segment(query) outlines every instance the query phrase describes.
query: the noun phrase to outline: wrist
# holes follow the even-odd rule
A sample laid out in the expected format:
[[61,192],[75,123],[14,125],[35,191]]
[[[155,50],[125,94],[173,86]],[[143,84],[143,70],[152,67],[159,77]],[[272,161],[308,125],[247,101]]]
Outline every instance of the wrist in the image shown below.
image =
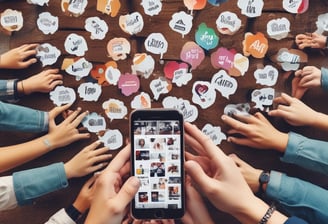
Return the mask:
[[82,214],[89,208],[88,203],[87,204],[86,200],[80,200],[79,195],[75,201],[74,200],[73,206]]
[[288,135],[289,134],[285,133],[278,131],[279,132],[275,135],[276,136],[272,138],[273,142],[273,149],[274,149],[282,153],[284,153],[286,149],[288,142]]

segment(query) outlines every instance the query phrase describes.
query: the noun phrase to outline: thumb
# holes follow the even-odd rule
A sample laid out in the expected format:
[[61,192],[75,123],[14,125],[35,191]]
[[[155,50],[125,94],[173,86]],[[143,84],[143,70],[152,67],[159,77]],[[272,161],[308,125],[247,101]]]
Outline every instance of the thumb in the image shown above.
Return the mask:
[[140,186],[140,182],[138,178],[134,176],[131,176],[124,184],[116,196],[115,199],[117,203],[117,207],[121,209],[119,210],[124,210],[133,198],[137,192]]
[[52,109],[49,113],[51,118],[53,119],[63,112],[67,110],[70,106],[71,107],[72,104],[66,104],[62,106],[58,106]]

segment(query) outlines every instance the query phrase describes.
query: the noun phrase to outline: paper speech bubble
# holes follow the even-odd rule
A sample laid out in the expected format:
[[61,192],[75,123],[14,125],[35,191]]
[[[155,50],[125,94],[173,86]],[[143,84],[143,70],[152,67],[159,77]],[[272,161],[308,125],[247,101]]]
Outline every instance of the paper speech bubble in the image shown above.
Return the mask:
[[50,0],[27,0],[27,3],[31,4],[40,5],[38,6],[48,5],[49,1]]
[[227,74],[226,71],[222,70],[219,71],[219,72],[213,75],[212,80],[211,82],[215,89],[219,91],[223,97],[227,98],[228,99],[231,94],[234,94],[237,89],[237,87],[238,85],[236,80],[232,77]]
[[267,53],[268,47],[268,41],[264,35],[264,34],[259,32],[255,34],[255,35],[251,33],[245,33],[245,39],[243,42],[243,52],[245,56],[247,56],[251,55],[256,58],[264,58],[265,54]]
[[280,40],[287,37],[289,32],[290,32],[290,23],[288,19],[284,17],[278,19],[270,20],[267,25],[267,32],[270,37],[277,40]]
[[223,12],[218,16],[218,17],[216,21],[217,28],[219,32],[223,34],[232,35],[234,34],[240,29],[241,25],[241,21],[235,13],[227,11]]
[[203,81],[196,81],[193,85],[192,92],[193,96],[192,97],[192,101],[202,107],[202,109],[205,109],[214,104],[216,97],[216,92],[211,83]]
[[263,0],[238,0],[238,2],[237,4],[240,9],[242,14],[247,16],[248,17],[252,18],[261,16],[262,12],[262,11],[264,4]]
[[217,46],[219,42],[219,38],[216,34],[214,30],[214,29],[207,27],[208,26],[204,23],[201,23],[198,28],[195,34],[195,39],[197,44],[206,50],[210,50],[216,47],[218,47]]
[[234,116],[235,114],[242,115],[249,115],[249,110],[250,112],[251,107],[249,103],[242,103],[238,104],[229,104],[225,106],[224,110],[224,114],[230,116]]
[[133,64],[131,67],[133,75],[134,74],[136,74],[148,79],[153,72],[155,67],[155,61],[151,55],[147,55],[146,53],[136,53],[133,59]]
[[321,34],[326,31],[328,31],[328,13],[324,13],[326,14],[321,14],[319,15],[317,20],[316,22],[317,30],[315,32],[319,34]]
[[120,16],[119,21],[119,25],[122,30],[127,33],[131,35],[137,34],[137,33],[141,32],[144,26],[144,23],[142,15],[138,12],[133,12],[135,13]]
[[221,47],[211,54],[211,63],[214,68],[218,69],[222,68],[228,71],[234,67],[234,57],[236,53],[237,52],[233,49],[229,50],[227,48]]
[[73,76],[75,76],[77,81],[78,81],[82,78],[88,76],[93,67],[92,63],[88,62],[84,57],[82,58],[80,58],[72,64],[68,66],[65,70],[67,73]]
[[50,99],[52,100],[55,105],[60,106],[66,104],[70,104],[74,103],[76,99],[76,95],[73,89],[68,87],[61,86],[57,86],[54,90],[49,93],[50,95]]
[[[249,61],[248,57],[245,56],[239,53],[236,53],[234,57],[234,66],[240,73],[240,75],[239,74],[235,76],[237,76],[244,76],[247,71],[248,71],[249,67]],[[229,72],[229,75],[234,76],[233,74]]]
[[170,61],[166,63],[164,67],[164,71],[165,77],[173,81],[172,82],[172,83],[176,83],[180,88],[182,85],[186,85],[192,78],[192,74],[189,71],[189,67],[191,66],[184,62],[174,61]]
[[98,17],[90,17],[85,20],[85,28],[88,32],[92,33],[91,34],[90,38],[93,40],[103,40],[105,37],[108,31],[108,26],[106,22]]
[[106,114],[111,121],[114,119],[123,119],[127,113],[127,109],[125,105],[124,106],[124,102],[116,99],[108,99],[110,100],[106,101],[102,104],[102,108],[104,109]]
[[120,70],[111,66],[109,66],[106,68],[105,75],[106,80],[109,84],[116,85],[117,85],[118,82],[121,76],[121,74]]
[[168,96],[163,99],[162,104],[164,108],[172,109],[176,109],[180,111],[181,112],[183,116],[185,121],[189,122],[193,122],[197,119],[198,115],[198,110],[196,106],[192,105],[191,105],[189,101],[182,98],[172,97],[173,96]]
[[46,43],[40,45],[36,48],[37,54],[36,52],[36,56],[41,62],[43,67],[47,65],[51,65],[55,63],[56,63],[57,60],[61,53],[60,50],[50,44]]
[[99,84],[95,83],[87,82],[88,83],[83,83],[79,86],[78,91],[80,98],[81,98],[86,101],[98,101],[99,98],[102,92],[101,86]]
[[181,51],[180,56],[181,60],[186,62],[190,64],[192,67],[192,69],[196,69],[201,63],[205,58],[205,54],[203,49],[193,41],[189,41],[185,43]]
[[295,49],[293,49],[281,48],[276,55],[276,59],[277,63],[281,65],[282,69],[285,71],[295,71],[299,69],[301,63],[305,63],[308,61],[308,57],[306,53],[301,50]]
[[255,108],[257,108],[263,111],[264,111],[265,107],[268,112],[270,106],[272,105],[275,94],[275,90],[272,88],[263,88],[261,89],[257,89],[252,92],[251,97],[252,102],[255,102]]
[[83,36],[82,36],[72,33],[73,34],[69,34],[66,39],[64,44],[65,48],[66,51],[70,54],[78,56],[84,56],[86,51],[88,50],[87,42],[86,41]]
[[89,132],[96,133],[100,132],[101,131],[106,130],[106,123],[105,118],[100,115],[96,114],[98,113],[93,112],[93,113],[87,115],[82,121],[82,125],[86,128],[87,128]]
[[151,99],[148,93],[142,92],[139,95],[135,96],[133,100],[131,102],[131,108],[136,109],[144,109],[151,108]]
[[283,0],[283,8],[288,12],[296,14],[300,14],[306,12],[308,8],[309,4],[309,0]]
[[203,9],[206,5],[207,0],[184,0],[184,3],[187,8],[191,11],[195,10],[199,10]]
[[217,145],[221,144],[221,141],[227,139],[225,134],[222,132],[220,127],[218,126],[214,126],[210,124],[206,124],[202,129],[202,132],[209,137],[210,137],[214,144]]
[[141,3],[142,7],[143,6],[145,14],[151,16],[157,15],[161,12],[162,8],[162,4],[161,0],[142,0]]
[[140,87],[140,80],[138,76],[136,75],[126,73],[126,74],[121,75],[118,82],[118,86],[121,90],[122,92],[125,96],[129,96],[134,93],[138,91]]
[[115,130],[108,129],[103,136],[99,137],[99,139],[102,143],[103,141],[104,146],[109,148],[111,150],[115,150],[119,148],[123,145],[123,138],[122,133],[117,129],[113,129]]
[[125,38],[114,38],[110,40],[107,45],[107,50],[109,57],[113,58],[114,61],[122,60],[126,59],[131,50],[130,42]]
[[183,38],[185,34],[186,36],[191,30],[193,24],[192,22],[193,18],[194,17],[188,14],[183,11],[179,11],[181,12],[174,13],[172,16],[172,19],[170,20],[169,25],[173,31],[177,32],[183,35],[182,36]]
[[40,13],[38,18],[37,21],[37,25],[39,29],[39,30],[43,32],[43,34],[54,34],[58,29],[59,24],[58,23],[58,17],[52,15],[48,12],[42,12],[44,13]]
[[19,31],[23,26],[23,19],[22,12],[15,10],[10,9],[6,9],[5,11],[0,14],[0,23],[2,27],[6,30],[10,32],[15,31]]
[[160,54],[160,58],[162,58],[164,53],[167,53],[168,43],[163,34],[159,33],[151,33],[146,39],[144,43],[146,50],[154,54]]
[[258,69],[254,72],[254,76],[256,80],[256,83],[258,83],[262,85],[273,86],[276,84],[279,73],[277,69],[270,65],[266,65],[263,69]]
[[165,94],[169,92],[170,91],[172,87],[167,81],[167,80],[162,77],[160,77],[157,79],[152,80],[150,84],[150,88],[152,91],[155,100],[159,100],[158,99],[161,94]]

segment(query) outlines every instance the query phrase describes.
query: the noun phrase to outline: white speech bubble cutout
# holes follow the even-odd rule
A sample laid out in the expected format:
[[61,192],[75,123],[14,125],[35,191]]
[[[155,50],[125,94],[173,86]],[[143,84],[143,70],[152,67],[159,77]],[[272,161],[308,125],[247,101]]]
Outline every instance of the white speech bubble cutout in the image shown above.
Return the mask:
[[106,22],[98,17],[90,17],[85,20],[85,28],[88,32],[92,33],[91,34],[90,38],[93,40],[103,40],[105,37],[108,31],[108,26]]
[[142,92],[139,95],[135,96],[133,100],[131,102],[131,108],[136,109],[144,109],[151,108],[151,99],[148,93]]
[[67,73],[73,76],[75,76],[77,81],[78,81],[82,78],[88,76],[93,67],[92,63],[88,62],[84,57],[79,59],[72,64],[68,66],[65,70]]
[[150,84],[150,88],[152,91],[155,100],[159,100],[158,99],[161,94],[165,94],[169,92],[169,82],[168,84],[167,80],[163,79],[160,77],[160,78],[152,80]]
[[304,0],[283,0],[283,7],[287,12],[296,14],[298,13],[298,9],[299,9],[301,5]]
[[278,61],[281,65],[283,70],[286,71],[294,71],[298,70],[300,66],[301,58],[299,55],[295,54],[289,52],[288,49],[280,49],[278,53],[277,59]]
[[69,34],[66,39],[64,44],[65,48],[66,51],[70,54],[78,56],[84,56],[86,51],[88,50],[87,42],[86,41],[83,36],[82,36],[72,33],[73,34]]
[[241,25],[241,21],[236,14],[228,11],[224,11],[226,12],[222,12],[218,17],[216,21],[216,25],[219,32],[223,34],[233,35],[235,33],[240,29]]
[[241,115],[250,115],[249,112],[251,108],[251,107],[249,103],[242,103],[238,104],[229,104],[225,106],[224,110],[224,114],[230,116],[232,116],[236,114]]
[[41,62],[43,67],[47,65],[51,65],[55,63],[56,63],[57,60],[61,53],[60,50],[50,44],[46,43],[39,45],[36,49],[37,51],[36,56]]
[[141,5],[143,6],[145,14],[146,14],[150,16],[158,15],[161,12],[162,8],[162,4],[161,0],[142,0]]
[[99,139],[102,143],[103,141],[104,146],[109,148],[111,150],[115,150],[119,148],[123,145],[123,137],[121,132],[117,129],[112,129],[114,130],[108,129],[103,136],[99,137]]
[[121,75],[121,74],[120,70],[111,66],[110,66],[106,68],[105,74],[105,78],[108,83],[116,86],[118,82]]
[[0,22],[2,27],[6,30],[11,32],[12,31],[19,31],[23,26],[23,19],[22,12],[15,10],[10,9],[6,9],[3,13],[0,14]]
[[247,71],[248,71],[249,67],[249,61],[248,57],[245,56],[239,53],[237,53],[237,55],[236,53],[234,57],[234,61],[233,63],[235,68],[239,70],[241,74],[241,76],[244,76]]
[[210,124],[206,124],[202,129],[202,132],[209,137],[210,137],[214,144],[217,145],[221,144],[222,140],[226,140],[227,139],[226,135],[222,132],[220,127],[218,126],[214,126]]
[[136,53],[133,59],[133,65],[131,66],[132,72],[132,74],[135,74],[140,75],[146,79],[148,79],[153,72],[155,67],[155,61],[151,55],[147,55],[146,53]]
[[89,132],[96,133],[100,132],[101,131],[106,130],[106,123],[105,118],[100,115],[96,114],[98,113],[92,112],[94,113],[89,114],[83,119],[82,124],[85,128],[87,128]]
[[146,39],[144,43],[146,50],[154,54],[160,54],[160,58],[162,58],[164,53],[166,53],[168,48],[168,43],[163,34],[159,33],[151,33]]
[[272,105],[274,97],[275,91],[273,88],[264,88],[260,89],[257,89],[253,91],[251,95],[252,101],[253,102],[255,102],[255,108],[257,108],[263,111],[265,111],[264,110],[266,106],[268,111],[269,110],[268,106],[269,107]]
[[262,11],[264,4],[263,0],[238,0],[238,2],[237,4],[240,9],[242,14],[247,16],[248,17],[252,18],[261,16],[262,12]]
[[76,1],[71,1],[69,2],[68,11],[72,13],[72,14],[79,15],[83,14],[85,10],[88,3],[88,1],[86,0],[77,0],[79,1],[74,0]]
[[183,38],[185,34],[186,35],[191,31],[193,23],[193,16],[183,11],[179,11],[181,12],[174,13],[172,16],[172,19],[170,20],[169,25],[173,31],[177,32],[181,34]]
[[289,32],[290,32],[290,22],[287,18],[283,17],[278,19],[270,20],[267,25],[267,32],[270,37],[277,40],[280,40],[287,37]]
[[48,5],[49,1],[50,0],[27,0],[27,3],[41,6],[46,5]]
[[144,26],[144,21],[142,15],[138,12],[133,12],[135,13],[120,16],[119,20],[119,24],[122,30],[127,33],[131,35],[134,35],[142,31],[142,30]]
[[192,102],[201,106],[203,110],[207,108],[215,103],[216,96],[216,92],[211,83],[203,81],[196,81],[193,85],[192,92],[193,96],[192,97]]
[[198,115],[198,110],[196,106],[189,104],[191,103],[187,100],[180,98],[179,99],[175,97],[169,96],[167,97],[165,97],[162,102],[163,107],[166,108],[171,109],[171,108],[179,110],[182,114],[183,116],[185,121],[189,122],[193,122],[197,119]]
[[277,69],[270,65],[266,65],[263,69],[258,69],[254,72],[254,76],[256,80],[256,83],[258,83],[262,85],[273,86],[276,84],[279,73]]
[[188,83],[192,78],[192,73],[189,73],[188,70],[189,69],[181,68],[175,71],[173,76],[172,83],[174,83],[179,87],[184,86],[182,85],[187,85]]
[[104,102],[102,105],[103,109],[104,109],[106,114],[111,121],[114,119],[123,119],[124,117],[127,113],[127,108],[124,104],[124,102],[116,99],[109,99],[109,100]]
[[316,22],[317,30],[315,32],[319,34],[323,34],[323,32],[328,31],[328,13],[324,13],[326,14],[321,14],[319,15],[317,20]]
[[55,105],[60,106],[66,104],[70,104],[74,103],[76,99],[76,95],[74,89],[67,87],[61,86],[57,86],[54,90],[49,93],[50,94],[50,98],[53,102]]
[[85,101],[98,101],[99,98],[102,92],[101,86],[99,84],[95,83],[87,82],[88,83],[83,83],[79,86],[78,91],[80,98],[81,98]]
[[58,29],[59,23],[58,21],[58,17],[52,15],[48,12],[42,12],[44,13],[40,13],[38,18],[37,21],[37,25],[40,31],[42,31],[42,33],[46,35],[49,34],[54,34]]
[[215,89],[219,91],[222,95],[224,97],[228,99],[231,94],[234,94],[237,89],[238,85],[237,80],[227,74],[225,70],[220,70],[218,73],[214,74],[214,75],[211,82]]

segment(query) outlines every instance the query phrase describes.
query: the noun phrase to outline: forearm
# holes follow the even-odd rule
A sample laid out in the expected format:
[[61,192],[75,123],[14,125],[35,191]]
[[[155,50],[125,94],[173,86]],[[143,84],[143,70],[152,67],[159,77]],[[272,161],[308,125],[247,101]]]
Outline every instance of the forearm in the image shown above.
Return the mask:
[[328,130],[328,115],[327,115],[323,113],[317,112],[317,116],[313,117],[314,121],[312,125],[312,126],[321,130],[326,131]]

